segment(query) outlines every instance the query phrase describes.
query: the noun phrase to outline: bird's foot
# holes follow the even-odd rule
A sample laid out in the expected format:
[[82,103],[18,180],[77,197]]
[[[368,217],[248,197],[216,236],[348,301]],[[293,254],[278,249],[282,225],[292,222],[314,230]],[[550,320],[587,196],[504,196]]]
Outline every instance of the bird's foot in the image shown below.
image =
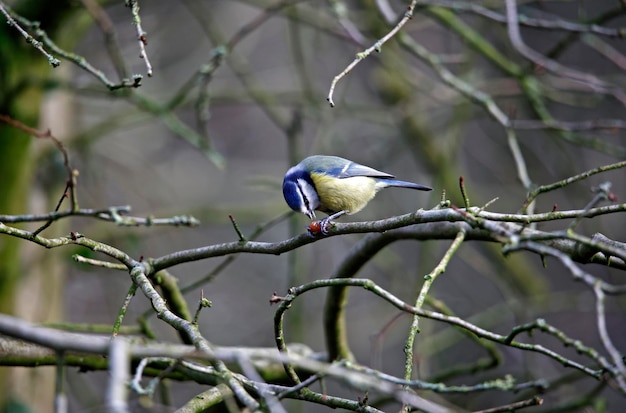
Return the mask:
[[334,222],[331,220],[333,216],[328,216],[320,221],[320,229],[322,234],[324,235],[328,235],[330,234],[330,230],[335,226]]
[[332,220],[337,218],[347,213],[347,211],[343,210],[330,215],[323,219],[318,221],[314,221],[310,223],[307,229],[308,234],[312,237],[316,237],[320,233],[326,236],[330,234],[330,230],[336,225]]

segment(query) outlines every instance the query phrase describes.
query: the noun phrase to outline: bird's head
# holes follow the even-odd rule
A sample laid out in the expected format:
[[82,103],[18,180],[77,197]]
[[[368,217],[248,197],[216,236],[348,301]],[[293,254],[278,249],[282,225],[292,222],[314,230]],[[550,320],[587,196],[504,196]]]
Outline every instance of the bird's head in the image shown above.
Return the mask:
[[306,215],[311,219],[316,219],[315,210],[320,206],[320,201],[314,184],[308,171],[300,165],[296,165],[287,171],[283,183],[283,193],[285,200],[291,209],[297,212],[300,212]]

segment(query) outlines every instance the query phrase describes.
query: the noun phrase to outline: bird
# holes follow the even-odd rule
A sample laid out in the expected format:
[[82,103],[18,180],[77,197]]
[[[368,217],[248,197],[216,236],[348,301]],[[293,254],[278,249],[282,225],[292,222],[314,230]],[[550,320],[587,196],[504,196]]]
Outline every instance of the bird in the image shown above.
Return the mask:
[[426,191],[431,191],[431,187],[411,182],[398,180],[392,175],[338,156],[314,155],[306,158],[286,172],[283,182],[283,194],[286,202],[291,209],[304,214],[312,220],[316,219],[315,210],[327,213],[327,217],[321,220],[321,232],[327,235],[330,222],[343,215],[349,215],[359,212],[373,199],[377,192],[384,188],[391,187],[398,187]]

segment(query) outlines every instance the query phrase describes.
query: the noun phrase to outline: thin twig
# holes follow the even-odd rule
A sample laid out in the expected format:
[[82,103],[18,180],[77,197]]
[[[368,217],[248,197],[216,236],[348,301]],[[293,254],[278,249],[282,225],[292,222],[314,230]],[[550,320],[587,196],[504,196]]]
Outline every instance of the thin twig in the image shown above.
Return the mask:
[[143,29],[141,23],[141,18],[139,14],[140,9],[138,0],[125,0],[126,6],[130,8],[133,20],[133,23],[136,29],[138,42],[140,49],[140,58],[145,61],[146,69],[146,73],[150,78],[153,74],[153,70],[146,51],[147,39],[147,33]]
[[397,33],[408,21],[412,19],[413,13],[417,0],[412,0],[401,20],[384,36],[367,49],[357,54],[355,60],[351,63],[339,74],[332,80],[327,99],[331,107],[335,106],[333,99],[334,90],[338,81],[344,77],[354,69],[354,67],[373,52],[380,52],[383,45]]
[[[437,277],[444,272],[453,256],[462,244],[465,238],[465,231],[460,231],[436,267],[428,274],[424,278],[424,282],[416,300],[415,308],[422,308],[427,295],[432,285]],[[414,314],[404,348],[405,359],[404,368],[404,380],[411,380],[412,376],[414,360],[414,345],[416,336],[420,332],[419,323],[419,315]],[[410,412],[410,406],[404,405],[401,411]],[[408,390],[409,386],[404,386]]]
[[127,311],[132,299],[137,291],[137,285],[133,283],[130,287],[121,306],[114,324],[112,332],[112,337],[116,337],[119,333],[122,323]]
[[552,191],[556,189],[563,188],[566,186],[584,179],[599,173],[622,168],[626,167],[626,161],[622,161],[613,164],[605,165],[585,171],[581,173],[550,184],[540,186],[530,191],[526,199],[522,208],[522,213],[526,212],[529,205],[541,194]]
[[32,36],[24,29],[22,28],[12,15],[12,12],[4,2],[0,1],[0,10],[5,16],[7,20],[8,25],[16,28],[21,35],[26,39],[26,42],[30,44],[42,53],[46,58],[51,66],[55,68],[59,66],[61,61],[49,53],[43,48],[43,44]]
[[[576,33],[591,33],[608,37],[619,38],[625,37],[626,33],[625,28],[615,28],[596,25],[598,24],[584,24],[558,19],[543,19],[530,17],[519,13],[519,25],[529,27],[551,30],[551,31],[558,30]],[[462,2],[451,0],[422,0],[419,4],[434,6],[443,7],[462,12],[469,12],[480,15],[494,21],[501,23],[507,23],[507,16],[496,11],[496,10],[487,8],[477,3],[469,2]]]
[[533,397],[533,398],[505,405],[483,410],[476,411],[473,413],[493,413],[510,412],[514,412],[520,409],[533,406],[542,405],[543,400],[537,396]]
[[522,38],[519,26],[519,19],[516,0],[505,0],[506,8],[507,25],[509,38],[513,46],[520,54],[541,67],[559,76],[584,85],[597,92],[611,94],[622,103],[626,105],[626,93],[622,88],[606,82],[594,75],[578,71],[565,66],[535,51],[525,44]]

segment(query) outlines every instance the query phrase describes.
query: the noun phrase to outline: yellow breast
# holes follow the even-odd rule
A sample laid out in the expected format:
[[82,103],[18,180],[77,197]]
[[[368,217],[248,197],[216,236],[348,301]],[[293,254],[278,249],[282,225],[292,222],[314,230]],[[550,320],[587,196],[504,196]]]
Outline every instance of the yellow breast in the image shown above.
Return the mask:
[[373,199],[378,189],[375,180],[369,177],[360,176],[340,179],[321,174],[313,174],[311,176],[315,185],[321,204],[318,209],[327,213],[334,213],[345,210],[349,215],[357,212],[364,208],[369,201]]

